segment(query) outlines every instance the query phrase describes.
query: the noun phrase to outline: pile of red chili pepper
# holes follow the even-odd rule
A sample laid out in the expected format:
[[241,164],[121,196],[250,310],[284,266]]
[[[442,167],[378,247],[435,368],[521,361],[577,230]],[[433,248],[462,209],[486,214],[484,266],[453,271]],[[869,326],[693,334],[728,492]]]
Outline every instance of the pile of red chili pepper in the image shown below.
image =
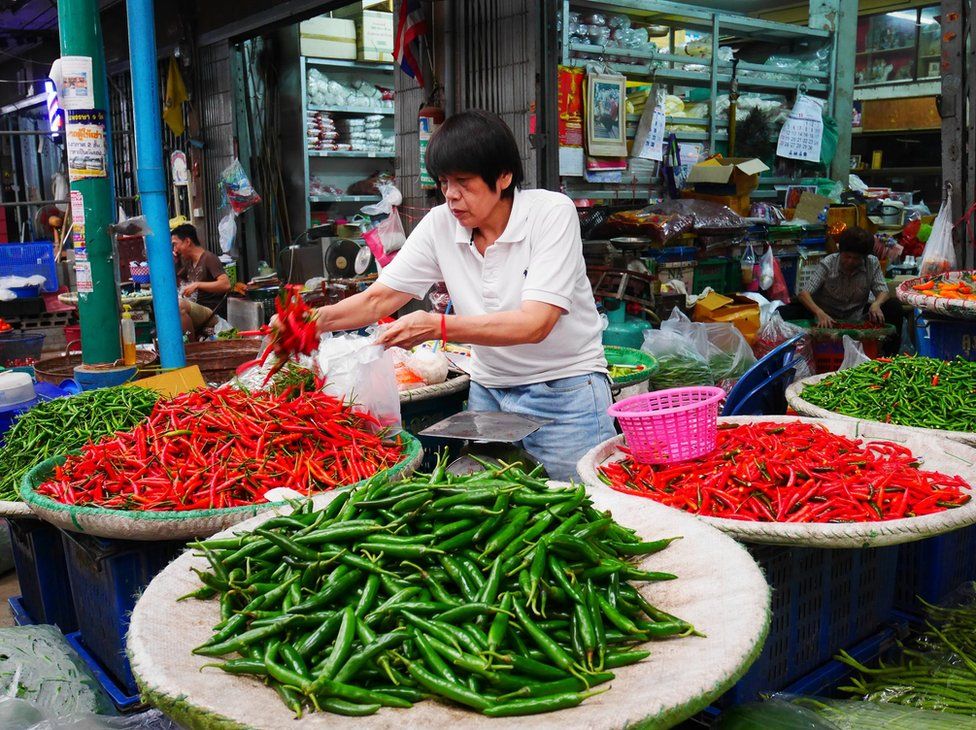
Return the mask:
[[262,501],[267,490],[285,486],[305,495],[357,482],[399,462],[403,451],[398,442],[383,443],[381,436],[372,432],[377,423],[371,416],[351,409],[346,403],[320,391],[305,392],[290,398],[225,388],[190,392],[167,401],[158,402],[148,420],[129,431],[84,447],[79,455],[70,455],[51,480],[36,490],[65,504],[98,506],[112,509],[150,511],[176,511],[243,506]]
[[891,442],[863,442],[835,434],[818,425],[799,422],[785,423],[759,423],[719,426],[717,449],[706,457],[671,465],[646,465],[634,461],[632,457],[599,467],[601,479],[614,489],[643,496],[698,515],[747,521],[824,523],[878,521],[926,515],[967,504],[969,486],[962,478],[924,470],[908,448]]

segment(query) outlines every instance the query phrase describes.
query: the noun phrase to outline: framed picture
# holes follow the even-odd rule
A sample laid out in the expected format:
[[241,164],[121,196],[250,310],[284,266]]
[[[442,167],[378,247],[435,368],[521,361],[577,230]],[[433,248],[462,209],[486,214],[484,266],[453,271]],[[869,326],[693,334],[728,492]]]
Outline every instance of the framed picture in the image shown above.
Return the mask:
[[586,111],[586,131],[587,151],[592,156],[609,156],[618,157],[627,155],[625,116],[625,91],[626,77],[619,75],[598,74],[590,73],[587,78]]
[[784,207],[789,208],[796,208],[803,193],[806,192],[816,193],[817,187],[814,185],[791,185],[786,188],[785,201]]
[[940,65],[940,61],[930,61],[928,64],[928,69],[927,76],[931,78],[934,77],[941,77]]
[[850,166],[851,170],[857,170],[861,169],[862,161],[862,156],[858,154],[859,155],[851,155],[850,160]]

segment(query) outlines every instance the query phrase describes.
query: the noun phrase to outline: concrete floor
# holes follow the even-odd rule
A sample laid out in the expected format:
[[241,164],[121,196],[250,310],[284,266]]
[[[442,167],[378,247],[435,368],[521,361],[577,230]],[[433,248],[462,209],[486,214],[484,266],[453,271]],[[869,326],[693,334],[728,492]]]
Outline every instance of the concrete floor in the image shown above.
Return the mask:
[[5,628],[14,626],[13,616],[9,606],[8,598],[21,594],[17,577],[15,571],[10,572],[0,577],[0,628]]

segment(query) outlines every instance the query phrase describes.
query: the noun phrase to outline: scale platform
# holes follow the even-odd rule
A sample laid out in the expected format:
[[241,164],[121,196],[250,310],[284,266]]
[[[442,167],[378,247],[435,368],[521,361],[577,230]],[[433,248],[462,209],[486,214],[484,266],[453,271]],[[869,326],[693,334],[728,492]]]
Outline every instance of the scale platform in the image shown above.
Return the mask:
[[542,419],[514,414],[497,412],[479,412],[465,411],[453,415],[420,432],[420,436],[466,441],[459,456],[446,467],[449,473],[461,475],[474,473],[483,469],[485,463],[497,464],[521,462],[526,470],[531,470],[537,462],[516,444],[551,421],[547,419]]

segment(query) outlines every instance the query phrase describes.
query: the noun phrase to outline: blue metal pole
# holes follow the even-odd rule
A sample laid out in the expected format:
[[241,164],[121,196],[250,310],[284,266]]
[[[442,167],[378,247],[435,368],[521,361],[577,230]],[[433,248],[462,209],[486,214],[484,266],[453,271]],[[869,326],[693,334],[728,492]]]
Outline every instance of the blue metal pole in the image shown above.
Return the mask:
[[143,213],[153,234],[147,237],[147,248],[161,365],[165,369],[185,367],[185,355],[177,292],[175,270],[170,240],[165,177],[163,166],[161,100],[157,63],[153,0],[127,0],[127,15],[133,97],[138,189]]

